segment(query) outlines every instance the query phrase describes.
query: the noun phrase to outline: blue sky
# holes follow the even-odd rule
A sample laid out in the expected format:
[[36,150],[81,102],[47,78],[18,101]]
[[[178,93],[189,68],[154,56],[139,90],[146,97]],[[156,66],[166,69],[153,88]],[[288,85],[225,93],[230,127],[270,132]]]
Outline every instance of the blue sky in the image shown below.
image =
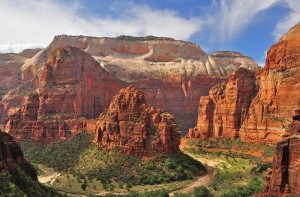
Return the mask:
[[111,36],[126,35],[143,36],[150,35],[171,37],[194,42],[198,44],[209,54],[214,51],[221,50],[231,50],[240,52],[255,59],[260,65],[264,64],[266,51],[290,28],[300,20],[300,0],[59,0],[1,0],[0,5],[0,22],[1,26],[0,37],[0,52],[17,52],[25,48],[29,48],[48,45],[55,35],[61,34],[99,36]]

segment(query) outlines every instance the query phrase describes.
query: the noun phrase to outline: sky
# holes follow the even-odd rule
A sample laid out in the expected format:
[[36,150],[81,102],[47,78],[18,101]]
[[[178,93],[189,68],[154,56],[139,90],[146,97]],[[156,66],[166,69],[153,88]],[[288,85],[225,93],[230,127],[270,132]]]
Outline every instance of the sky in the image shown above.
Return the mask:
[[168,37],[197,43],[208,54],[220,50],[237,51],[251,57],[260,65],[264,65],[267,50],[294,25],[300,21],[300,0],[0,0],[0,53],[19,52],[27,48],[45,47],[51,42],[55,35],[63,34],[72,35],[83,35],[99,37],[113,37],[121,35],[144,36],[150,35]]

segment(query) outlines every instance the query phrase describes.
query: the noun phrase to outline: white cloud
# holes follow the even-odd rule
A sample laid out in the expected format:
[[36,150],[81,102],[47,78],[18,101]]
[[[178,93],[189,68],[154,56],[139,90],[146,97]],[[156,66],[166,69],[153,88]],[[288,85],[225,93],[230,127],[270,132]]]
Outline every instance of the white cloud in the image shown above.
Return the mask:
[[182,18],[176,12],[169,10],[156,10],[146,6],[138,6],[133,4],[125,11],[120,12],[120,17],[114,18],[109,16],[103,17],[96,17],[88,19],[80,17],[78,13],[81,5],[78,3],[74,5],[68,4],[62,4],[52,0],[0,0],[0,22],[1,26],[0,37],[0,52],[8,52],[13,51],[15,52],[34,45],[30,44],[46,46],[52,39],[55,35],[62,34],[100,36],[111,36],[126,35],[141,36],[150,35],[172,37],[176,39],[181,39],[186,40],[192,35],[200,30],[202,25],[201,20],[194,18]]
[[0,44],[0,53],[5,53],[9,52],[16,53],[24,50],[25,49],[42,48],[43,48],[43,46],[39,44],[35,43],[21,44],[19,44],[14,41],[10,41],[6,44]]
[[279,0],[247,0],[243,1],[239,0],[220,0],[218,8],[220,13],[215,16],[217,18],[215,26],[218,36],[223,43],[230,42],[234,40],[253,20],[257,14],[269,8],[275,4],[279,2]]
[[273,33],[274,37],[276,41],[282,36],[292,27],[299,22],[300,22],[300,4],[299,0],[285,0],[285,5],[290,9],[290,13],[276,25],[276,27]]

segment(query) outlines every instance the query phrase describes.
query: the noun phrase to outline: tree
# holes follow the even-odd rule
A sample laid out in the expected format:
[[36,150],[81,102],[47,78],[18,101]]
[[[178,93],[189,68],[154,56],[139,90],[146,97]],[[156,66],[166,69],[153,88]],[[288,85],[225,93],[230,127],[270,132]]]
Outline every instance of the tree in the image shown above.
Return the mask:
[[87,187],[87,180],[85,178],[84,181],[81,186],[81,189],[85,191]]
[[213,197],[213,196],[208,189],[204,186],[202,186],[194,188],[194,197]]

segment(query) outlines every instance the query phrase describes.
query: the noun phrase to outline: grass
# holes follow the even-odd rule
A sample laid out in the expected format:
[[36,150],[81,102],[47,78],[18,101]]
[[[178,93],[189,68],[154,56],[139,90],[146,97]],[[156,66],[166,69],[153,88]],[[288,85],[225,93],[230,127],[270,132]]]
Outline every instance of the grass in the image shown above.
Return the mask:
[[58,197],[65,196],[60,194],[51,188],[45,186],[34,180],[19,167],[17,166],[13,171],[7,172],[4,171],[0,172],[0,196],[14,197],[17,196],[45,196]]
[[53,143],[48,145],[39,143],[35,143],[28,141],[24,141],[20,142],[22,148],[26,158],[31,162],[35,164],[41,164],[64,173],[55,182],[54,187],[62,191],[66,191],[71,193],[90,194],[100,190],[112,191],[118,188],[126,191],[138,185],[149,185],[166,184],[179,181],[190,180],[197,176],[204,175],[206,170],[204,165],[185,154],[181,153],[174,155],[159,154],[154,157],[149,158],[145,158],[127,155],[118,149],[102,150],[94,144],[90,143],[93,136],[87,133],[82,133],[73,138],[71,141]]

